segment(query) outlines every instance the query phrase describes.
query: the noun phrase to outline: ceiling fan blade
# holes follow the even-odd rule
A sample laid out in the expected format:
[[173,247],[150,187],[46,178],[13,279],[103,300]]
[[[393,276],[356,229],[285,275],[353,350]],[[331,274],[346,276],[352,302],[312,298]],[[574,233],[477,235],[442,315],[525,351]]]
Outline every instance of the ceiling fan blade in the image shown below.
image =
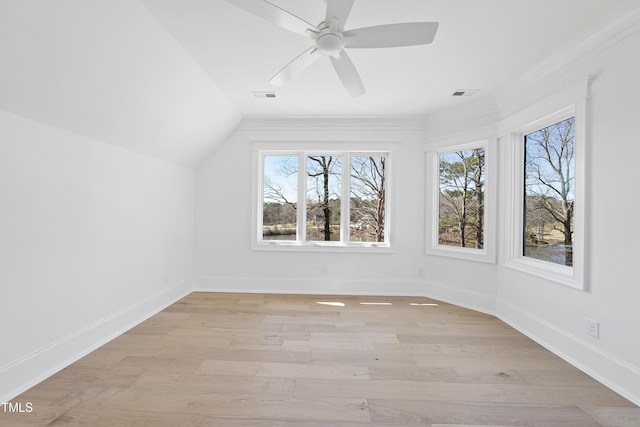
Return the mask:
[[282,85],[297,75],[316,61],[322,55],[314,45],[299,55],[288,64],[275,75],[272,78],[269,82],[272,84],[280,86]]
[[327,6],[326,17],[325,22],[329,25],[333,18],[337,18],[339,24],[338,27],[339,31],[343,31],[345,22],[348,18],[354,3],[354,0],[327,0]]
[[344,32],[344,46],[350,48],[380,48],[410,46],[416,45],[429,44],[434,40],[438,27],[438,22],[418,22],[414,23],[401,23],[367,27],[351,30]]
[[280,27],[309,38],[315,39],[314,35],[317,30],[316,26],[265,0],[226,0],[230,3],[246,11],[264,19]]
[[345,51],[343,49],[340,54],[336,56],[330,56],[330,59],[340,79],[347,90],[354,98],[359,96],[365,93],[365,89],[362,81],[353,63]]

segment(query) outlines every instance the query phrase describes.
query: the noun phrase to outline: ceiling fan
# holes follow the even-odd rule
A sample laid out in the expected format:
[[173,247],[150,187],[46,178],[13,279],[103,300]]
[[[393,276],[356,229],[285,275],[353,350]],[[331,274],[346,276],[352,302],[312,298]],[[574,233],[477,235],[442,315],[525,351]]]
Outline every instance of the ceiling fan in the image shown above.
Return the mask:
[[353,63],[344,48],[382,48],[420,45],[432,43],[438,28],[438,22],[420,22],[391,24],[367,27],[345,31],[344,27],[355,0],[327,0],[326,18],[317,26],[309,23],[304,20],[266,0],[226,0],[233,4],[276,25],[313,40],[316,44],[304,51],[272,77],[270,84],[282,85],[305,69],[322,56],[328,56],[337,74],[345,87],[353,98],[365,93],[364,85]]

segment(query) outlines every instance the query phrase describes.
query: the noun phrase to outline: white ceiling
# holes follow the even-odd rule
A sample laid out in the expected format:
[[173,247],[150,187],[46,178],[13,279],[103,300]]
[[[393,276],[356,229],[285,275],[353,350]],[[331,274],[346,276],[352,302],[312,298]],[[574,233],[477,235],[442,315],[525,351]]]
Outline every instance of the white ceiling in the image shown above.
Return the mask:
[[[236,127],[242,116],[269,115],[426,115],[479,99],[493,97],[505,84],[518,80],[530,70],[563,65],[544,62],[549,58],[561,58],[601,28],[637,12],[640,1],[629,0],[356,0],[345,29],[399,22],[438,21],[441,25],[431,45],[386,49],[350,49],[349,53],[361,76],[367,92],[359,98],[350,98],[324,57],[283,87],[270,86],[267,81],[292,59],[312,44],[311,40],[277,27],[222,0],[0,0],[0,109],[15,113],[179,164],[193,167]],[[270,0],[311,23],[322,22],[325,6],[323,0]],[[479,90],[473,97],[451,97],[458,88]],[[276,99],[254,98],[253,91],[276,91]]]

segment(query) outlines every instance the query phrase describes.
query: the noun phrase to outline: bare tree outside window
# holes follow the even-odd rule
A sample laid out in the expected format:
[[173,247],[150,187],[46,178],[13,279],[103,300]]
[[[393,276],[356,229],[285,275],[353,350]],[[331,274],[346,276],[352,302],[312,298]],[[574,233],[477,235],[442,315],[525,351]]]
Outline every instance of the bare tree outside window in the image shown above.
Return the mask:
[[263,240],[296,240],[297,232],[297,177],[298,173],[297,156],[265,155],[263,166],[264,170],[263,187]]
[[573,234],[575,166],[574,161],[575,139],[575,118],[571,117],[526,135],[524,141],[525,146],[524,213],[524,239],[523,256],[568,266],[573,266]]
[[340,207],[342,158],[338,156],[319,156],[307,156],[307,241],[322,241],[340,240]]
[[442,245],[484,249],[484,219],[485,153],[484,147],[439,154],[439,230],[438,243]]
[[387,158],[383,156],[351,156],[350,219],[350,240],[365,242],[384,242],[385,238],[386,192],[386,168]]

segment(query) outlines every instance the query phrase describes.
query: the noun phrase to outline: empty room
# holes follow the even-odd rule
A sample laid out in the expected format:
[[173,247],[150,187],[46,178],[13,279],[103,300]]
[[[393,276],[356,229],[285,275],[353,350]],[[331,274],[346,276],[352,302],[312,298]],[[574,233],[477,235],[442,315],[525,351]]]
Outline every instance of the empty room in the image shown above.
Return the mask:
[[640,427],[640,277],[637,269],[640,201],[635,181],[640,151],[635,125],[640,116],[640,2],[629,0],[0,0],[0,425],[339,427],[390,426]]

